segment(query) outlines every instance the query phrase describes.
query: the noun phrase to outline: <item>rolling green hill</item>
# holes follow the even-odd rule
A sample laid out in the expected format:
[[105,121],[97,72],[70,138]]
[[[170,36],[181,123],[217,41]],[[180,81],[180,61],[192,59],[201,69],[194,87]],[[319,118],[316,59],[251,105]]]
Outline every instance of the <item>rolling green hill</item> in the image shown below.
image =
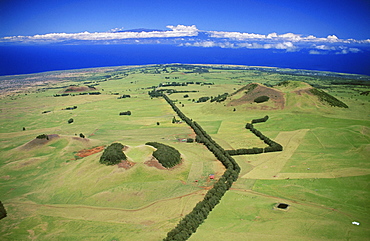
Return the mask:
[[[225,150],[245,148],[265,148],[266,144],[245,128],[247,122],[269,115],[268,121],[254,124],[256,128],[272,140],[283,146],[283,151],[233,157],[241,169],[240,176],[189,240],[302,240],[367,240],[370,235],[369,200],[370,165],[368,159],[370,152],[370,96],[363,94],[370,90],[369,85],[345,75],[321,77],[307,71],[303,76],[288,70],[280,72],[262,68],[243,68],[235,66],[189,65],[172,64],[128,67],[113,67],[101,69],[51,72],[32,76],[36,80],[16,90],[3,88],[0,103],[0,200],[8,215],[0,221],[0,240],[162,240],[196,205],[222,176],[226,168],[202,143],[186,142],[188,138],[196,139],[195,133],[185,122],[172,120],[181,120],[163,97],[151,97],[147,92],[158,91],[166,94],[186,116],[199,124],[210,137]],[[174,148],[181,154],[182,162],[171,169],[160,168],[153,158],[154,148],[145,144],[149,142],[158,142]],[[117,165],[107,166],[98,164],[104,148],[116,142],[124,144],[123,151],[130,166]],[[69,86],[93,86],[95,94],[79,94],[88,92],[83,88],[61,96]],[[328,104],[328,95],[345,104],[348,108],[336,107]],[[277,203],[290,204],[287,210],[275,209]],[[260,96],[269,96],[268,101],[257,103],[253,101]],[[325,98],[313,93],[311,89],[317,89]],[[196,102],[203,97],[210,97],[206,102]],[[45,133],[49,139],[35,138]],[[132,115],[118,115],[129,110]],[[210,101],[222,96],[222,101]],[[46,81],[44,76],[49,76],[52,81]],[[353,220],[359,222],[359,226],[352,224]]]

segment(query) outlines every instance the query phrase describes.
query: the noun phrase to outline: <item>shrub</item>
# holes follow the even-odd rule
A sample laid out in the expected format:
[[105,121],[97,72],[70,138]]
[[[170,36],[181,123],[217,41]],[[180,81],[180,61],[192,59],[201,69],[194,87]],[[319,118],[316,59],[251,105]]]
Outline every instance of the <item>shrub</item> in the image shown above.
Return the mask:
[[124,146],[120,143],[113,143],[105,149],[101,157],[99,162],[102,164],[109,165],[114,165],[119,163],[123,160],[127,160],[127,158],[125,154],[124,154],[122,150]]
[[85,138],[85,135],[82,133],[81,133],[78,135],[82,138]]
[[0,219],[2,219],[6,217],[7,215],[7,213],[4,206],[3,205],[1,201],[0,202]]
[[120,112],[119,115],[131,115],[131,111],[126,111],[124,112]]
[[49,140],[48,135],[44,134],[40,134],[42,135],[39,135],[35,138],[40,139],[44,139]]
[[153,156],[162,164],[163,167],[170,168],[180,163],[181,161],[181,156],[179,152],[174,148],[170,146],[161,143],[155,142],[147,142],[146,145],[154,146],[157,150],[153,152]]
[[200,97],[197,102],[197,103],[206,102],[211,98],[209,97]]
[[269,100],[269,97],[267,96],[261,96],[257,97],[255,100],[254,98],[254,102],[259,103],[265,102]]

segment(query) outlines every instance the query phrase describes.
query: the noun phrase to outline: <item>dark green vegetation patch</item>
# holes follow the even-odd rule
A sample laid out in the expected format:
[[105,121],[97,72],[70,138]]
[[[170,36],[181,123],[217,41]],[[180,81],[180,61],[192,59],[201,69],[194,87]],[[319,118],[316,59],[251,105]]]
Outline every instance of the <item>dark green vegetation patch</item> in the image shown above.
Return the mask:
[[120,143],[113,143],[105,149],[101,157],[99,162],[102,164],[109,165],[114,165],[119,163],[123,160],[126,160],[127,158],[125,154],[124,154],[122,150],[124,146]]
[[174,148],[170,146],[161,143],[155,142],[147,142],[146,145],[154,146],[157,150],[153,152],[153,156],[162,164],[163,167],[170,168],[175,166],[181,162],[181,156],[179,152]]
[[267,96],[261,96],[257,97],[255,100],[254,98],[254,102],[259,103],[265,102],[269,100],[269,97]]
[[322,102],[326,102],[330,105],[334,107],[348,108],[348,106],[343,102],[339,100],[333,96],[329,94],[322,90],[316,89],[318,88],[312,88],[314,89],[310,89],[310,92],[315,95],[318,96],[320,101]]
[[0,220],[6,217],[7,215],[5,208],[0,200]]
[[42,135],[39,135],[35,138],[40,139],[44,139],[49,140],[48,135],[44,134],[40,134]]

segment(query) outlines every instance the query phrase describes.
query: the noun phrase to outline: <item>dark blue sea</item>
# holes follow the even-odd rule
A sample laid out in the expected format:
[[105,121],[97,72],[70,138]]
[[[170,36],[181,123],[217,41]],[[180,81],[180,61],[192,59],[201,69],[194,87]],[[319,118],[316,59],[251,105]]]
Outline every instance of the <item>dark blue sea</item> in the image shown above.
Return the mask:
[[190,47],[181,47],[170,45],[41,45],[37,46],[0,46],[0,75],[9,75],[34,73],[48,71],[111,66],[176,63],[203,64],[231,64],[257,66],[263,66],[328,71],[370,75],[370,51],[365,51],[358,53],[352,53],[340,55],[331,54],[325,55],[311,55],[304,51],[298,52],[290,52],[256,49],[229,49],[214,47],[210,48]]

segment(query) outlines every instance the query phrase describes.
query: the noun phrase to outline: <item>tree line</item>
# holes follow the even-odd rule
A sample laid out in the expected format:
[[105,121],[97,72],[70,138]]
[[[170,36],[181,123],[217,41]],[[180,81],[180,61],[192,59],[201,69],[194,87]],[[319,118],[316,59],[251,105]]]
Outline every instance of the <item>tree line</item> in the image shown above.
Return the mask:
[[[226,171],[214,185],[206,194],[203,200],[197,203],[193,210],[180,221],[174,229],[167,233],[166,241],[173,240],[179,241],[180,240],[186,240],[196,231],[200,224],[202,224],[212,210],[220,201],[222,197],[237,179],[240,171],[240,167],[227,151],[226,151],[212,139],[200,125],[191,119],[184,115],[171,99],[170,99],[164,94],[160,94],[170,105],[180,118],[190,126],[194,131],[196,135],[196,141],[205,145],[225,167]],[[157,95],[155,92],[151,94]]]
[[268,147],[262,148],[253,147],[248,149],[244,148],[233,150],[227,150],[228,155],[241,155],[258,154],[262,153],[271,152],[282,151],[283,147],[278,143],[272,140],[263,134],[252,125],[255,123],[260,123],[265,122],[270,118],[266,115],[265,117],[257,119],[252,119],[251,123],[247,123],[245,128],[248,129],[254,134],[262,140],[264,141],[264,143],[268,145]]
[[335,107],[348,108],[348,105],[347,105],[343,102],[339,100],[333,96],[329,94],[322,90],[320,90],[316,88],[313,88],[309,90],[310,92],[318,97],[321,102],[326,102],[331,106]]

